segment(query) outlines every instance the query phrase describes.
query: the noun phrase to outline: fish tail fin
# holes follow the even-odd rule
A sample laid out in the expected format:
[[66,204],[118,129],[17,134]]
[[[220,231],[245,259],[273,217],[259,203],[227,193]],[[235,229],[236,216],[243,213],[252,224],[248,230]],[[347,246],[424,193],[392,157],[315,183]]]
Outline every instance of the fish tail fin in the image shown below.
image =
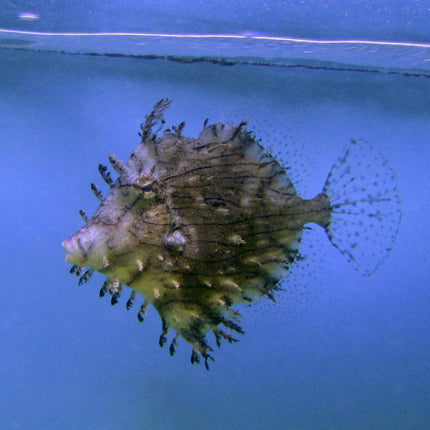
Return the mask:
[[331,215],[330,222],[325,228],[328,237],[332,244],[342,253],[358,272],[368,276],[372,274],[386,258],[396,238],[401,217],[399,194],[397,184],[397,177],[385,158],[367,142],[352,140],[351,143],[334,164],[324,185],[323,192],[330,200]]

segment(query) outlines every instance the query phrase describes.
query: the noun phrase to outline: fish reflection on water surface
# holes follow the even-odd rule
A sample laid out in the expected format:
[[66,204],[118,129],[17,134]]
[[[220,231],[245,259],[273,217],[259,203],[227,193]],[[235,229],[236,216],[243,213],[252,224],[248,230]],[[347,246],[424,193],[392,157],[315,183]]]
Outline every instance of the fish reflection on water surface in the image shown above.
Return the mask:
[[244,122],[237,124],[208,124],[207,119],[198,139],[183,136],[184,123],[164,129],[164,112],[170,104],[170,99],[161,99],[141,126],[141,142],[125,165],[110,154],[109,161],[119,175],[115,182],[105,166],[99,164],[99,171],[110,189],[105,198],[95,183],[90,186],[102,203],[90,219],[81,211],[86,224],[63,243],[67,261],[73,264],[71,272],[78,276],[80,284],[87,282],[95,270],[107,276],[99,295],[111,294],[111,304],[117,303],[124,285],[132,290],[126,305],[129,310],[139,295],[144,298],[137,315],[142,322],[149,304],[153,304],[162,321],[161,347],[166,342],[170,326],[177,332],[170,345],[170,354],[174,354],[179,335],[193,346],[191,363],[213,360],[207,334],[211,330],[219,347],[222,340],[237,342],[236,334],[243,334],[237,305],[250,304],[264,296],[273,300],[280,289],[279,283],[298,257],[299,247],[305,225],[313,222],[324,228],[331,243],[364,274],[371,274],[384,259],[394,240],[400,219],[399,202],[395,176],[385,159],[366,142],[353,141],[332,167],[321,193],[308,201],[298,195],[285,169],[259,142]]

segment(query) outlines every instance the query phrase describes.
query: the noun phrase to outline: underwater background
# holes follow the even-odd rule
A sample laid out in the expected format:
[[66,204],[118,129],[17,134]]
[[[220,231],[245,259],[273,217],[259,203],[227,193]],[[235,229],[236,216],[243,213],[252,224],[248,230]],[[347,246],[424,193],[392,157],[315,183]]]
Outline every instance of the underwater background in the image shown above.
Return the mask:
[[[430,3],[423,1],[290,1],[114,1],[3,1],[0,7],[0,107],[1,225],[0,378],[0,429],[293,429],[430,429],[430,292],[429,288],[430,80]],[[175,357],[157,345],[162,323],[152,307],[142,325],[137,322],[136,309],[127,313],[124,296],[116,306],[98,296],[104,278],[96,274],[87,285],[79,287],[65,260],[61,242],[83,225],[79,208],[91,215],[99,204],[90,189],[90,182],[103,183],[96,168],[112,152],[125,161],[139,142],[138,127],[157,99],[169,97],[174,101],[165,118],[169,125],[186,121],[185,135],[197,137],[207,117],[212,122],[250,121],[250,127],[290,170],[299,192],[308,198],[320,192],[330,168],[352,137],[367,140],[383,153],[398,176],[402,215],[397,239],[386,262],[369,278],[356,273],[318,227],[305,233],[302,252],[307,257],[286,279],[277,304],[264,301],[242,311],[245,334],[236,345],[223,344],[208,373],[203,365],[190,365],[191,346],[180,340]],[[223,38],[202,38],[214,34],[230,36]],[[392,42],[367,44],[358,40]]]

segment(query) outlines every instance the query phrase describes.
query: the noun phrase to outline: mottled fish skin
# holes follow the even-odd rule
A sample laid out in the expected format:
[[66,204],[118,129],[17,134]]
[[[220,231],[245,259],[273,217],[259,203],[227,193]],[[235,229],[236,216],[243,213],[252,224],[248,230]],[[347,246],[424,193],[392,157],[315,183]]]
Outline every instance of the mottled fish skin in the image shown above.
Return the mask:
[[[125,165],[110,155],[110,160],[119,177],[114,182],[104,166],[98,167],[110,190],[104,199],[96,185],[91,187],[102,204],[90,219],[83,213],[86,225],[64,242],[67,260],[79,272],[88,267],[80,282],[86,282],[94,270],[106,275],[107,279],[100,295],[110,292],[113,305],[118,300],[123,284],[134,290],[126,306],[129,310],[138,292],[146,299],[137,317],[142,320],[149,302],[157,309],[164,325],[159,345],[165,344],[169,326],[193,346],[191,362],[212,360],[206,334],[213,330],[218,346],[222,338],[232,342],[237,341],[232,334],[221,329],[220,324],[233,332],[244,333],[238,322],[240,314],[232,309],[233,305],[253,302],[265,295],[272,299],[280,281],[296,259],[304,225],[315,222],[325,228],[330,225],[331,203],[325,192],[308,201],[299,197],[285,170],[274,157],[264,149],[246,128],[246,123],[205,125],[197,139],[182,136],[183,123],[157,138],[154,126],[163,122],[163,111],[171,104],[167,98],[158,102],[142,126],[142,141]],[[169,349],[173,355],[176,344],[176,336]]]

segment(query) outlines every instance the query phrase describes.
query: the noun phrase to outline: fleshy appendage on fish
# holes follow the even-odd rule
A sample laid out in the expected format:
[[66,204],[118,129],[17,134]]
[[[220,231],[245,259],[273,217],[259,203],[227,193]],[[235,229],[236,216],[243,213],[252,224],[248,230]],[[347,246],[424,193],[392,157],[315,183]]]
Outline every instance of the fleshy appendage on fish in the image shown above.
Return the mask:
[[177,332],[170,345],[170,353],[174,355],[178,335],[193,345],[191,363],[213,360],[206,335],[211,330],[219,347],[222,340],[237,342],[233,332],[242,334],[239,311],[232,306],[252,303],[265,295],[274,301],[280,282],[297,258],[304,225],[314,222],[323,227],[333,245],[363,273],[370,274],[384,259],[395,238],[400,218],[399,201],[395,176],[385,159],[364,142],[353,141],[334,165],[320,194],[309,200],[299,197],[286,171],[246,128],[247,123],[209,125],[206,120],[202,131],[197,139],[185,137],[182,133],[185,123],[164,130],[162,136],[157,136],[164,123],[163,115],[171,100],[163,99],[158,102],[141,127],[141,142],[125,165],[112,155],[108,158],[119,177],[114,181],[105,166],[99,164],[99,171],[110,188],[106,198],[95,184],[90,187],[102,203],[90,219],[81,211],[86,225],[63,243],[67,261],[73,264],[71,272],[79,276],[79,284],[86,283],[95,270],[107,276],[99,295],[111,294],[111,304],[117,303],[124,285],[132,290],[126,305],[129,310],[140,293],[144,299],[138,313],[138,320],[142,322],[149,304],[154,306],[162,319],[161,347],[167,340],[168,330],[170,326]]

